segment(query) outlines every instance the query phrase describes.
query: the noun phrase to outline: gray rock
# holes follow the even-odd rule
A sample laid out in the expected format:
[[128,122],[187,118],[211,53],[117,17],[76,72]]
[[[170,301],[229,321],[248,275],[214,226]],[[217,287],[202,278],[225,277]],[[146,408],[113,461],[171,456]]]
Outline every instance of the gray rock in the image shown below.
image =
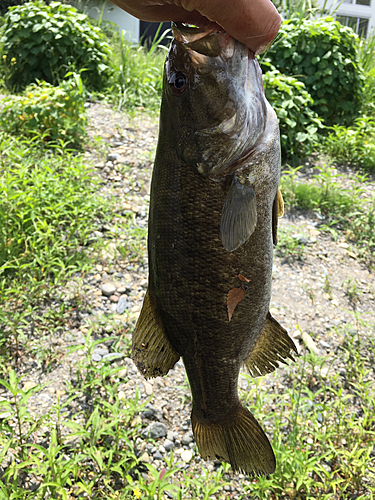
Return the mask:
[[103,356],[103,360],[111,362],[113,362],[117,360],[122,359],[124,356],[124,354],[120,353],[109,353]]
[[193,443],[193,437],[191,432],[188,432],[184,434],[181,440],[182,445],[189,445],[192,441]]
[[153,458],[156,460],[161,460],[163,459],[163,455],[161,454],[159,450],[158,450],[154,453],[153,454]]
[[107,161],[115,161],[118,157],[119,156],[118,153],[109,153],[107,157]]
[[145,431],[147,436],[151,437],[153,439],[164,437],[167,435],[167,427],[163,424],[159,422],[154,422],[148,426]]
[[121,296],[117,304],[116,310],[117,314],[123,314],[128,307],[128,303],[126,297],[122,296]]
[[97,362],[100,361],[101,361],[102,357],[100,354],[94,353],[93,353],[91,358],[92,360]]
[[97,347],[93,349],[93,354],[97,354],[101,356],[107,355],[109,351],[108,348],[102,347]]
[[175,446],[173,442],[168,439],[167,438],[164,442],[164,447],[167,452],[171,451]]
[[100,289],[101,287],[102,294],[107,297],[113,295],[117,288],[117,286],[112,282],[105,282],[107,283],[102,283]]
[[167,438],[168,440],[173,442],[176,439],[175,434],[173,431],[169,430],[168,430],[167,434]]
[[145,418],[152,418],[155,412],[155,408],[149,403],[148,403],[145,408],[146,409],[142,412],[142,416]]
[[294,237],[300,245],[307,245],[308,243],[308,238],[301,234],[296,234],[292,237]]

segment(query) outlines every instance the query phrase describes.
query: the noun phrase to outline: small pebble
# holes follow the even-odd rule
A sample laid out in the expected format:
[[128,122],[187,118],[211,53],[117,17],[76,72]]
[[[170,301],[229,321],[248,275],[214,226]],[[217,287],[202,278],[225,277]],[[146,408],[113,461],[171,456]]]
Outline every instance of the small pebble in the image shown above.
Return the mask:
[[173,442],[168,439],[165,439],[164,443],[164,447],[167,452],[171,451],[175,446]]
[[112,282],[105,282],[107,283],[103,283],[100,288],[101,288],[102,294],[107,297],[111,296],[115,292],[117,288],[115,284]]
[[128,303],[126,298],[125,296],[121,296],[118,301],[116,309],[117,314],[123,314],[128,307]]
[[158,422],[154,422],[148,426],[145,431],[146,435],[147,435],[153,439],[164,437],[167,435],[167,427],[162,423]]
[[181,459],[185,462],[190,462],[192,458],[193,454],[193,451],[191,450],[184,450],[181,454]]

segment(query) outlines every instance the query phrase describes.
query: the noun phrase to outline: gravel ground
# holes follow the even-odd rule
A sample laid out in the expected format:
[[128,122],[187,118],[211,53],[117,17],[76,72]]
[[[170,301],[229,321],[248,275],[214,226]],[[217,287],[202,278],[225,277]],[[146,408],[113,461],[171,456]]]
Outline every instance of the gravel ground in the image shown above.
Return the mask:
[[[305,250],[303,259],[275,255],[271,313],[292,335],[300,351],[305,349],[303,339],[311,349],[322,356],[332,356],[342,340],[335,329],[339,324],[353,323],[353,312],[360,314],[374,325],[375,275],[357,259],[344,239],[333,240],[330,236],[319,230],[320,220],[317,216],[296,212],[285,216],[280,222],[281,228],[290,229]],[[61,289],[62,298],[72,309],[63,332],[46,338],[45,347],[55,353],[48,374],[36,356],[22,360],[25,387],[32,387],[38,383],[47,384],[46,388],[30,399],[30,413],[37,414],[45,413],[57,399],[66,397],[66,387],[83,353],[79,350],[65,357],[70,345],[84,343],[90,322],[101,326],[103,335],[109,336],[115,328],[126,336],[129,323],[137,319],[147,287],[147,259],[143,248],[128,246],[127,233],[114,220],[110,224],[98,220],[98,227],[92,236],[92,248],[99,239],[105,240],[106,247],[97,260],[95,268],[83,277],[78,276]],[[102,178],[100,194],[113,200],[115,216],[120,220],[131,215],[140,231],[146,231],[150,178],[157,139],[157,120],[142,115],[131,119],[99,103],[92,103],[88,110],[90,120],[89,133],[92,138],[101,136],[108,149],[106,160],[87,151],[87,159],[95,164],[97,174]],[[144,461],[153,463],[157,467],[162,467],[163,455],[172,448],[181,459],[199,472],[200,457],[195,454],[190,422],[190,400],[183,365],[180,360],[167,377],[147,381],[138,373],[128,353],[112,353],[112,343],[108,340],[93,351],[93,360],[97,362],[111,357],[123,367],[118,377],[131,377],[121,387],[120,398],[133,397],[138,389],[142,399],[153,397],[142,417],[150,426],[151,435],[160,438],[158,447],[151,447],[140,439],[139,451]],[[353,283],[356,279],[355,302],[348,292],[346,283]],[[77,295],[80,299],[79,312],[73,312]],[[228,492],[232,491],[231,498],[237,498],[236,489],[228,485]],[[120,245],[127,245],[126,255],[117,251]],[[205,463],[206,467],[213,469],[214,463]],[[334,367],[345,372],[345,365]],[[272,375],[270,381],[265,383],[277,383]],[[238,475],[237,480],[244,480],[244,476]],[[282,379],[282,368],[278,376]]]

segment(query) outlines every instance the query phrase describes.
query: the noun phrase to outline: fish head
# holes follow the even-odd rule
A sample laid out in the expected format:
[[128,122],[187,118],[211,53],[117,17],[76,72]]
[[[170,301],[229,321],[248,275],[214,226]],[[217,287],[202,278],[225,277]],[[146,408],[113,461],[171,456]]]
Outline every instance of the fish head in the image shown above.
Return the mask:
[[203,175],[213,177],[226,175],[231,166],[249,153],[263,133],[266,125],[267,111],[260,68],[254,55],[247,47],[224,32],[189,27],[181,24],[173,24],[173,38],[165,64],[165,70],[161,124],[166,120],[170,123],[179,159],[183,161]]

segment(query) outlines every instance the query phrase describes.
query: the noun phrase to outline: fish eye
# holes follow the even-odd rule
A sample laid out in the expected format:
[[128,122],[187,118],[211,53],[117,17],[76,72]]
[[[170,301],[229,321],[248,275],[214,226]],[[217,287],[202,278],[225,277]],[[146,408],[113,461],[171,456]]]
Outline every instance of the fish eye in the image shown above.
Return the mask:
[[171,89],[174,94],[179,95],[180,95],[186,90],[188,82],[188,78],[185,74],[181,72],[178,72],[173,75],[171,83]]

